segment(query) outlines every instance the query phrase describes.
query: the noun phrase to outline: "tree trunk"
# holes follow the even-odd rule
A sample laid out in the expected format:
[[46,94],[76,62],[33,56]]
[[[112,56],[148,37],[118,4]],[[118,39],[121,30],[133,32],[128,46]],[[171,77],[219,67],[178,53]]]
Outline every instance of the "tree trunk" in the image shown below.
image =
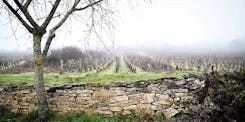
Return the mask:
[[60,74],[63,74],[64,68],[64,63],[62,59],[60,61]]
[[44,62],[44,57],[42,56],[41,49],[41,42],[42,36],[38,35],[33,35],[33,52],[34,58],[35,76],[35,85],[36,91],[38,102],[38,121],[46,121],[48,117],[49,113],[48,104],[45,90],[43,74]]

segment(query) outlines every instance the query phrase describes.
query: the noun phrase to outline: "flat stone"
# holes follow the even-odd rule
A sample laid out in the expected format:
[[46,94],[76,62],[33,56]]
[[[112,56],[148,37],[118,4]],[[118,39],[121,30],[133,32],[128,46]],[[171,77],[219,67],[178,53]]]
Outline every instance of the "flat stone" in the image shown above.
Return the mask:
[[122,111],[122,108],[120,107],[110,107],[110,111],[114,112],[118,112]]
[[127,115],[131,114],[131,111],[123,110],[123,114],[122,112],[123,115]]
[[75,93],[71,93],[69,94],[68,95],[68,96],[75,97],[78,95]]
[[167,95],[160,95],[158,96],[157,97],[157,101],[155,101],[159,104],[166,105],[171,105],[173,103],[173,99],[171,98]]
[[157,87],[160,85],[156,84],[152,84],[148,85],[147,89],[148,89],[152,92],[159,92],[161,90]]
[[193,96],[184,96],[180,98],[182,99],[181,100],[185,101],[189,100],[193,100]]
[[158,105],[151,105],[151,109],[154,110],[161,110],[162,108],[162,106]]
[[149,104],[138,104],[136,107],[136,108],[135,112],[139,114],[152,114],[153,110],[152,112],[151,105]]
[[86,94],[77,94],[77,97],[81,97],[86,98],[87,97],[91,98],[92,95],[90,94],[84,93]]
[[128,101],[128,96],[118,96],[116,97],[111,97],[110,100],[111,103],[124,101]]
[[186,80],[181,80],[179,81],[175,81],[175,84],[178,85],[183,85],[187,83]]
[[135,110],[136,109],[136,105],[129,105],[131,106],[126,106],[122,108],[125,110]]
[[154,100],[155,93],[146,93],[145,95],[144,93],[143,100],[139,102],[141,103],[148,104],[153,102]]
[[30,90],[21,90],[21,93],[24,94],[29,94],[30,92]]
[[178,98],[174,98],[174,102],[179,102],[180,100],[179,96]]
[[174,93],[187,93],[188,91],[188,89],[184,89],[180,88],[181,89],[171,89],[171,92]]
[[80,94],[90,94],[94,92],[91,90],[75,90],[75,93]]
[[108,99],[109,95],[109,92],[106,90],[103,90],[99,91],[95,91],[92,96],[92,99],[98,99],[103,100]]
[[117,91],[108,91],[110,92],[110,96],[119,96],[126,95],[128,93],[124,91],[120,91],[116,90]]
[[144,89],[140,88],[136,88],[134,87],[132,88],[127,88],[127,92],[134,93],[138,93],[142,91]]
[[173,94],[174,98],[181,97],[189,96],[188,95],[188,93],[175,93]]
[[112,92],[119,91],[125,91],[127,89],[124,87],[111,87],[108,89]]
[[97,111],[99,114],[110,115],[113,113],[110,111],[99,111],[101,110]]
[[119,101],[121,102],[116,102],[109,104],[109,106],[114,107],[123,107],[128,106],[128,101]]
[[80,104],[87,105],[88,103],[88,101],[83,99],[76,99],[75,103],[76,101],[76,104]]
[[60,96],[58,97],[59,101],[63,101],[65,99],[69,99],[69,96]]
[[97,110],[102,111],[108,111],[109,109],[109,107],[98,107]]
[[77,96],[76,99],[86,100],[90,100],[91,98],[91,96]]
[[165,118],[167,119],[171,119],[173,117],[177,114],[179,113],[179,111],[173,108],[170,108],[162,110],[162,114],[163,113]]
[[132,94],[134,95],[129,95],[128,97],[129,103],[135,104],[139,103],[142,98],[143,98],[143,94]]

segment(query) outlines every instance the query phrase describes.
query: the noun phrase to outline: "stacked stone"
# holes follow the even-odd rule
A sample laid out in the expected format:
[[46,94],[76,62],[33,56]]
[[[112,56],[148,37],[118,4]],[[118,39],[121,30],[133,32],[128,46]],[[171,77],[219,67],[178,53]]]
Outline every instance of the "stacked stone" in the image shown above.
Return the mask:
[[[202,107],[198,101],[198,94],[204,87],[204,82],[193,78],[185,79],[166,78],[164,79],[150,80],[146,81],[124,82],[117,82],[109,84],[85,84],[87,83],[80,84],[76,84],[60,86],[48,86],[47,88],[48,100],[50,109],[55,113],[67,113],[84,111],[86,112],[104,114],[108,115],[125,114],[130,114],[134,112],[141,115],[164,115],[165,118],[169,119],[179,114],[189,114],[194,112],[198,113]],[[15,89],[6,88],[0,92],[0,97],[2,98],[0,104],[10,106],[11,111],[16,112],[30,112],[37,109],[37,104],[36,95],[34,91],[34,87],[23,87],[25,86]]]

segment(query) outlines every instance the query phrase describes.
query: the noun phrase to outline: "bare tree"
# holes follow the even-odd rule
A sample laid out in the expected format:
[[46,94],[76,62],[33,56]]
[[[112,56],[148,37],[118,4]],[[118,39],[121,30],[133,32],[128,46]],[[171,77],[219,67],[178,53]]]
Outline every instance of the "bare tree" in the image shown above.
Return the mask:
[[[46,121],[49,112],[47,99],[45,91],[43,73],[44,61],[48,52],[53,39],[55,38],[55,35],[59,29],[63,26],[65,22],[73,17],[72,19],[76,19],[87,27],[88,27],[87,35],[85,39],[88,40],[92,32],[102,41],[102,36],[99,30],[107,28],[108,26],[108,33],[113,33],[113,24],[111,24],[112,20],[110,20],[111,16],[113,13],[107,0],[1,0],[0,5],[5,9],[1,9],[7,11],[9,15],[19,22],[28,32],[32,36],[33,52],[34,57],[35,77],[35,86],[37,95],[38,103],[38,121]],[[45,41],[45,45],[43,49],[41,49],[41,43]],[[96,25],[99,25],[100,29],[95,29]],[[88,15],[86,20],[83,15]]]

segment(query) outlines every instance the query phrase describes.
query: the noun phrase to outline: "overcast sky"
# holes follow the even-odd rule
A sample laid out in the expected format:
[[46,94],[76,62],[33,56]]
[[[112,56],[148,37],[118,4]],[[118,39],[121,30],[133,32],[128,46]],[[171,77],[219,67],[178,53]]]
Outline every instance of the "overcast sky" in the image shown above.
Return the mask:
[[[115,34],[115,47],[118,48],[127,47],[167,49],[175,49],[180,51],[184,49],[192,50],[196,50],[200,49],[205,50],[224,50],[230,48],[230,47],[244,50],[245,44],[245,0],[150,0],[153,2],[140,2],[143,0],[136,2],[121,0],[114,6],[119,12],[120,17],[116,23],[117,30]],[[7,22],[6,18],[0,16],[0,43],[1,41],[0,50],[18,50],[31,49],[31,43],[30,38],[26,38],[21,31],[17,35],[18,42],[11,34],[11,27],[3,24]],[[69,30],[68,34],[73,33],[69,36],[64,36],[65,34],[58,36],[52,45],[52,48],[62,47],[68,45],[83,45],[81,41],[81,32]],[[111,46],[111,42],[106,41],[109,47]],[[91,41],[92,45],[97,42]],[[78,26],[76,23],[72,26]]]

